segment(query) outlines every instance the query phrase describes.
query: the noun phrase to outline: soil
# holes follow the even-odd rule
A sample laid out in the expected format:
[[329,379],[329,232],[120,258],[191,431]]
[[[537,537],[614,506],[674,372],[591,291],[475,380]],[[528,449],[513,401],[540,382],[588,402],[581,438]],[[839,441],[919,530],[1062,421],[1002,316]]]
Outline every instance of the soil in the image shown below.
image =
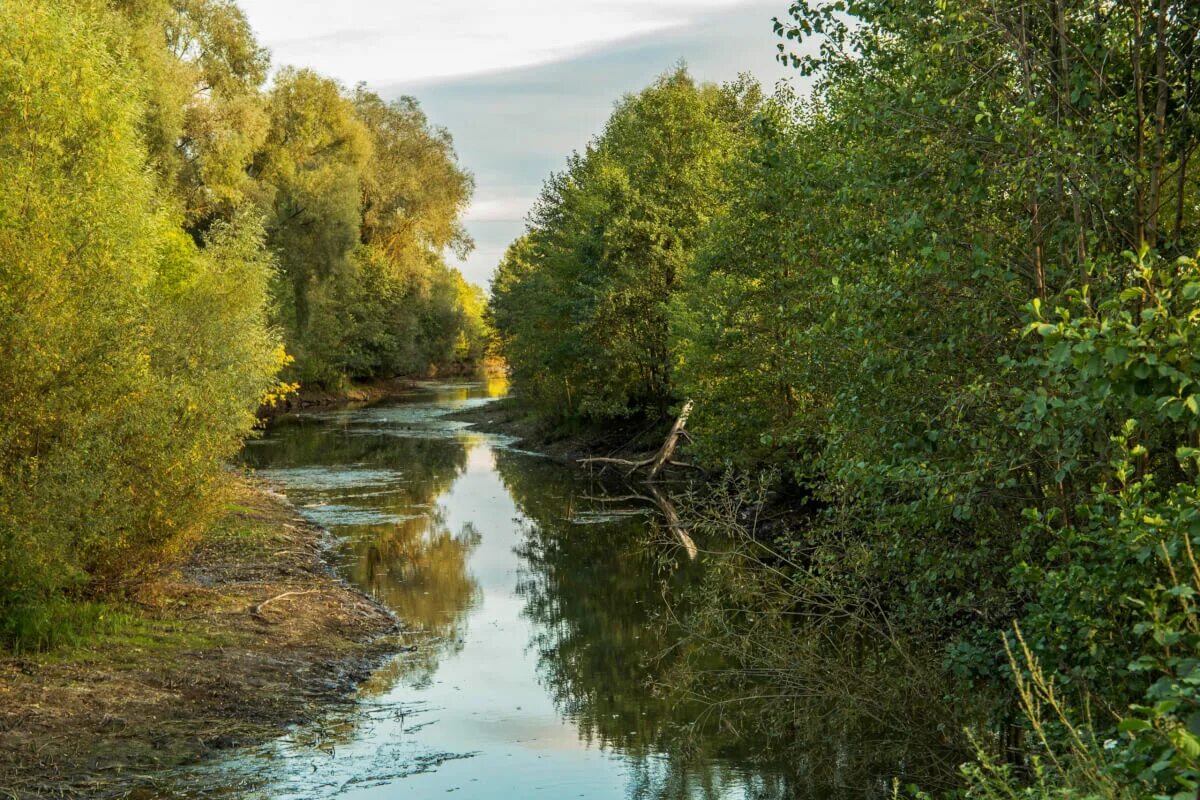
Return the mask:
[[275,407],[263,409],[259,416],[269,418],[281,413],[306,409],[323,408],[334,408],[355,404],[369,404],[399,397],[412,391],[421,381],[416,378],[390,378],[354,383],[338,390],[330,390],[317,387],[302,387],[298,393],[288,398]]
[[288,726],[317,719],[336,703],[343,702],[385,657],[399,648],[398,625],[391,613],[335,576],[326,561],[330,536],[301,518],[284,497],[238,478],[222,514],[187,559],[144,587],[128,608],[115,609],[111,628],[77,645],[30,657],[0,657],[0,798],[71,797],[124,797],[151,780],[144,776],[195,763],[233,747],[262,743],[285,732]]
[[635,418],[593,425],[579,424],[564,426],[545,421],[528,411],[518,396],[510,396],[481,406],[450,414],[447,418],[470,423],[474,430],[516,437],[519,448],[537,452],[563,464],[578,466],[581,459],[595,457],[636,459],[655,452],[659,449],[671,426],[671,420],[651,420]]

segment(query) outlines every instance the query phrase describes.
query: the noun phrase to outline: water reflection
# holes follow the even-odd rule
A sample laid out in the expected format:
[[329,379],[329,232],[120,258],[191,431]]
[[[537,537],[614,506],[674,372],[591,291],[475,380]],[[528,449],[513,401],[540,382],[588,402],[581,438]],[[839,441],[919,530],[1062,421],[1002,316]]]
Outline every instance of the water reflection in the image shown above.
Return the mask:
[[[863,797],[862,791],[839,791],[823,775],[830,762],[857,786],[885,787],[891,775],[904,770],[889,749],[864,757],[853,740],[869,731],[835,706],[806,706],[797,699],[756,707],[745,697],[779,690],[778,676],[756,674],[738,659],[735,635],[716,642],[721,627],[746,621],[722,619],[704,599],[750,592],[746,580],[710,554],[692,561],[674,539],[655,530],[653,509],[643,504],[598,502],[594,496],[629,490],[596,485],[575,471],[507,448],[505,440],[477,434],[444,417],[447,411],[484,401],[504,386],[479,384],[425,388],[406,402],[281,420],[245,457],[264,479],[280,484],[303,512],[335,533],[340,574],[387,604],[404,622],[406,643],[416,646],[381,668],[363,688],[358,706],[218,767],[217,781],[238,797],[286,798],[348,797],[359,798],[430,797],[453,791],[467,798],[570,797],[651,800],[779,800],[796,797]],[[798,745],[813,731],[830,742]]]
[[[705,558],[693,563],[660,521],[658,535],[650,535],[646,518],[607,516],[608,524],[596,528],[579,523],[598,512],[587,487],[551,464],[534,465],[500,452],[496,467],[524,516],[523,567],[518,588],[533,626],[539,677],[560,712],[575,722],[582,738],[630,758],[634,771],[627,792],[634,798],[892,798],[894,778],[932,788],[952,785],[970,753],[961,731],[979,720],[982,703],[953,697],[935,660],[877,628],[855,623],[831,608],[815,619],[800,611],[772,571],[750,568],[734,544],[707,539]],[[615,494],[644,493],[645,489],[612,487]]]
[[[246,460],[262,479],[281,485],[303,514],[335,533],[339,540],[337,561],[342,577],[367,591],[397,613],[409,634],[421,638],[416,657],[405,660],[404,677],[417,684],[431,679],[439,658],[460,649],[464,616],[479,599],[480,589],[467,570],[467,560],[480,535],[471,522],[452,530],[438,501],[465,469],[473,449],[481,445],[481,438],[462,434],[459,426],[448,426],[424,405],[342,411],[293,417],[280,422],[270,436],[247,448]],[[446,386],[436,392],[438,406],[463,406],[472,400],[471,386]]]

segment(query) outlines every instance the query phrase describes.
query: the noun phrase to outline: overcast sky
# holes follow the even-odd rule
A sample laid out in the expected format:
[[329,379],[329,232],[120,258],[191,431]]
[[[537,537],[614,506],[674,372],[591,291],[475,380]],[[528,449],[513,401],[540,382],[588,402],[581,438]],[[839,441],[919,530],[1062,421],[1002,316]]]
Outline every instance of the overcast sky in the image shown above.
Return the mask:
[[308,66],[349,86],[363,80],[387,99],[408,93],[418,98],[432,121],[451,130],[462,164],[476,175],[477,191],[466,221],[478,247],[460,266],[468,279],[485,287],[507,244],[522,231],[524,217],[546,176],[600,129],[620,95],[640,88],[682,59],[699,79],[720,82],[750,71],[768,88],[794,74],[776,63],[771,17],[786,15],[788,0],[399,0],[240,0],[262,44],[271,50],[275,65]]

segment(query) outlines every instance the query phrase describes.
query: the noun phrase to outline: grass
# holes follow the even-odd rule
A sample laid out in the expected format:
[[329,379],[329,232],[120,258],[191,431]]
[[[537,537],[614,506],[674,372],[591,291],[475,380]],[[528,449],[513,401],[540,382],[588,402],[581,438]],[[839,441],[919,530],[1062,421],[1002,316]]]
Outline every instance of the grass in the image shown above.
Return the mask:
[[57,598],[44,603],[19,606],[11,610],[0,630],[0,639],[7,640],[11,654],[23,656],[51,652],[59,649],[77,647],[101,637],[117,633],[134,622],[137,616],[126,607],[102,602],[74,600],[66,598]]
[[[14,607],[0,623],[0,653],[27,658],[48,657],[56,659],[69,658],[81,652],[103,651],[121,645],[148,647],[177,645],[187,648],[194,644],[181,637],[177,622],[160,620],[135,603],[101,601],[61,596]],[[209,544],[220,544],[228,554],[250,555],[261,549],[264,542],[286,539],[279,532],[279,519],[263,514],[262,508],[229,501],[201,538]],[[212,641],[197,641],[194,646],[204,646]]]

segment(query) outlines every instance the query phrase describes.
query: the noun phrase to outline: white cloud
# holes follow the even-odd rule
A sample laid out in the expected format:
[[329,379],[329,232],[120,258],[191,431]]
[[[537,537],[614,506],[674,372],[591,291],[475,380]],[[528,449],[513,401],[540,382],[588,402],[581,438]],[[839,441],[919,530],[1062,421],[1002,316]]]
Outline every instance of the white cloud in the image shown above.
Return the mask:
[[710,12],[746,4],[743,0],[491,0],[485,3],[460,0],[243,0],[239,1],[264,44],[272,48],[275,64],[302,64],[351,84],[356,82],[415,81],[466,75],[547,63],[628,38],[682,26]]
[[748,70],[769,88],[777,79],[796,74],[776,63],[771,17],[786,14],[789,0],[486,0],[472,3],[461,0],[239,0],[262,42],[273,49],[274,63],[312,67],[349,85],[365,80],[387,99],[406,93],[416,95],[432,121],[451,130],[462,164],[476,175],[477,192],[464,220],[478,247],[466,260],[456,262],[469,280],[485,286],[506,247],[524,228],[524,219],[549,171],[563,169],[567,155],[599,131],[622,93],[637,90],[682,58],[698,79],[722,81]]
[[529,194],[515,196],[477,197],[463,218],[468,222],[489,222],[522,220],[531,205],[531,198]]

